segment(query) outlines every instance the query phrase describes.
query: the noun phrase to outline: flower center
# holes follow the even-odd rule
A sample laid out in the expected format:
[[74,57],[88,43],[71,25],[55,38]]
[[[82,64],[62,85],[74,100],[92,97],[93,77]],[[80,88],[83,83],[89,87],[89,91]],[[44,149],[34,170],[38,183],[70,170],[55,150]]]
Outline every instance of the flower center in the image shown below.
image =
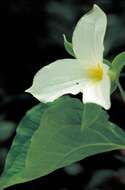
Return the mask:
[[96,65],[98,66],[93,66],[87,70],[87,73],[89,77],[90,78],[95,82],[102,80],[103,74],[103,69],[101,64]]

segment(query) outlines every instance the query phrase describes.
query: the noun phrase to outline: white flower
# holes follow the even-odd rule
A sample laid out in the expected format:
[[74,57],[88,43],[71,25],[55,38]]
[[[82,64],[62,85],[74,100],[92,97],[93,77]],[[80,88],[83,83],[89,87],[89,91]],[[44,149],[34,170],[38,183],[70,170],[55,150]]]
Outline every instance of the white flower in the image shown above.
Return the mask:
[[104,51],[103,43],[107,22],[106,16],[104,12],[96,5],[94,5],[93,10],[83,16],[79,21],[74,31],[72,41],[74,53],[75,53],[76,59],[64,59],[58,60],[44,67],[35,75],[32,87],[26,91],[31,93],[38,99],[43,102],[49,102],[54,100],[63,95],[68,93],[75,94],[82,92],[83,94],[83,102],[85,103],[89,102],[98,104],[106,109],[110,109],[110,87],[111,83],[108,75],[108,71],[109,67],[103,63],[103,49]]

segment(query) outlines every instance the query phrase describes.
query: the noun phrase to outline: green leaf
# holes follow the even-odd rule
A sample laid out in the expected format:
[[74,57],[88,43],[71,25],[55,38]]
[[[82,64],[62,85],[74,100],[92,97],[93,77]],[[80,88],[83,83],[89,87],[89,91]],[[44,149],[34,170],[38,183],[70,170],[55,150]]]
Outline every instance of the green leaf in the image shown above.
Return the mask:
[[64,46],[66,50],[71,56],[75,57],[74,51],[73,50],[72,45],[69,41],[68,43],[68,40],[67,40],[65,35],[63,35],[64,41]]
[[[114,59],[112,62],[112,64],[109,70],[109,75],[112,81],[111,90],[111,94],[115,91],[118,85],[118,81],[119,81],[120,74],[122,70],[125,65],[125,52],[121,52],[123,53],[118,54]],[[105,61],[107,61],[106,59]]]
[[104,113],[100,106],[99,106],[95,104],[86,103],[85,105],[84,103],[84,107],[82,117],[82,124],[81,126],[83,130],[85,127],[88,127],[95,123],[100,117],[100,116],[102,113],[102,111],[104,115],[103,119],[107,121],[108,117],[107,113],[106,112]]
[[[2,176],[3,176],[0,180],[0,190],[6,187],[17,183],[21,183],[22,181],[22,180],[19,173],[23,170],[25,165],[26,156],[31,143],[30,141],[33,135],[39,126],[41,116],[42,116],[43,111],[45,111],[48,105],[40,103],[42,104],[40,104],[29,111],[28,111],[26,115],[22,120],[19,125],[17,129],[16,136],[13,142],[10,150],[7,157],[5,167]],[[17,177],[15,177],[14,172],[18,173]],[[13,180],[14,178],[15,182]],[[10,178],[9,176],[10,174]],[[19,171],[20,169],[20,172]]]
[[[18,127],[16,137],[9,152],[5,166],[3,174],[0,181],[0,190],[11,185],[28,181],[44,176],[50,173],[55,170],[69,165],[73,163],[89,156],[108,151],[119,149],[125,149],[125,132],[113,123],[109,122],[106,112],[100,108],[100,114],[96,115],[98,111],[95,109],[99,109],[94,105],[90,104],[84,106],[82,102],[77,99],[67,97],[63,97],[50,104],[40,104],[27,113]],[[94,118],[94,110],[96,119],[90,122],[89,118]],[[81,130],[85,120],[85,124],[84,130]],[[89,113],[84,110],[85,106]],[[84,115],[86,115],[86,120]]]
[[123,68],[125,65],[125,52],[121,52],[123,53],[118,54],[114,59],[112,63],[111,71],[115,74],[113,75],[116,75],[116,80],[118,80],[121,72]]

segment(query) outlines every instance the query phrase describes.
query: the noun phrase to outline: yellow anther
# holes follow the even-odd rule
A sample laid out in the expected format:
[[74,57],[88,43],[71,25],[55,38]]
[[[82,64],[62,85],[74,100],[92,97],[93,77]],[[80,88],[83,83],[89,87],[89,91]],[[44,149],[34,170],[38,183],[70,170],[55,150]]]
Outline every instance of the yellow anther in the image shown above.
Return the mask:
[[103,69],[101,64],[97,64],[97,66],[93,66],[87,70],[87,71],[89,78],[91,78],[93,81],[94,82],[102,80],[103,74]]

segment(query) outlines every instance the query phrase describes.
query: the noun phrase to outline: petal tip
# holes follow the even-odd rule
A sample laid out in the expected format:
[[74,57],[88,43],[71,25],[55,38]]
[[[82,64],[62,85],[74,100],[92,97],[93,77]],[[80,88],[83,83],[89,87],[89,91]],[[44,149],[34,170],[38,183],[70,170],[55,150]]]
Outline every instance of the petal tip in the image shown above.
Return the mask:
[[110,103],[107,105],[103,106],[105,110],[109,110],[111,107],[111,103]]
[[32,86],[30,87],[29,88],[25,90],[25,92],[30,93],[32,92]]
[[100,10],[102,11],[102,9],[96,4],[94,4],[93,7],[93,9],[101,11]]
[[97,12],[101,15],[105,16],[106,18],[106,15],[104,11],[102,11],[104,10],[100,8],[102,7],[100,7],[96,4],[94,4],[93,7],[93,11]]
[[97,9],[101,9],[100,8],[96,3],[95,5],[94,3],[93,8]]

